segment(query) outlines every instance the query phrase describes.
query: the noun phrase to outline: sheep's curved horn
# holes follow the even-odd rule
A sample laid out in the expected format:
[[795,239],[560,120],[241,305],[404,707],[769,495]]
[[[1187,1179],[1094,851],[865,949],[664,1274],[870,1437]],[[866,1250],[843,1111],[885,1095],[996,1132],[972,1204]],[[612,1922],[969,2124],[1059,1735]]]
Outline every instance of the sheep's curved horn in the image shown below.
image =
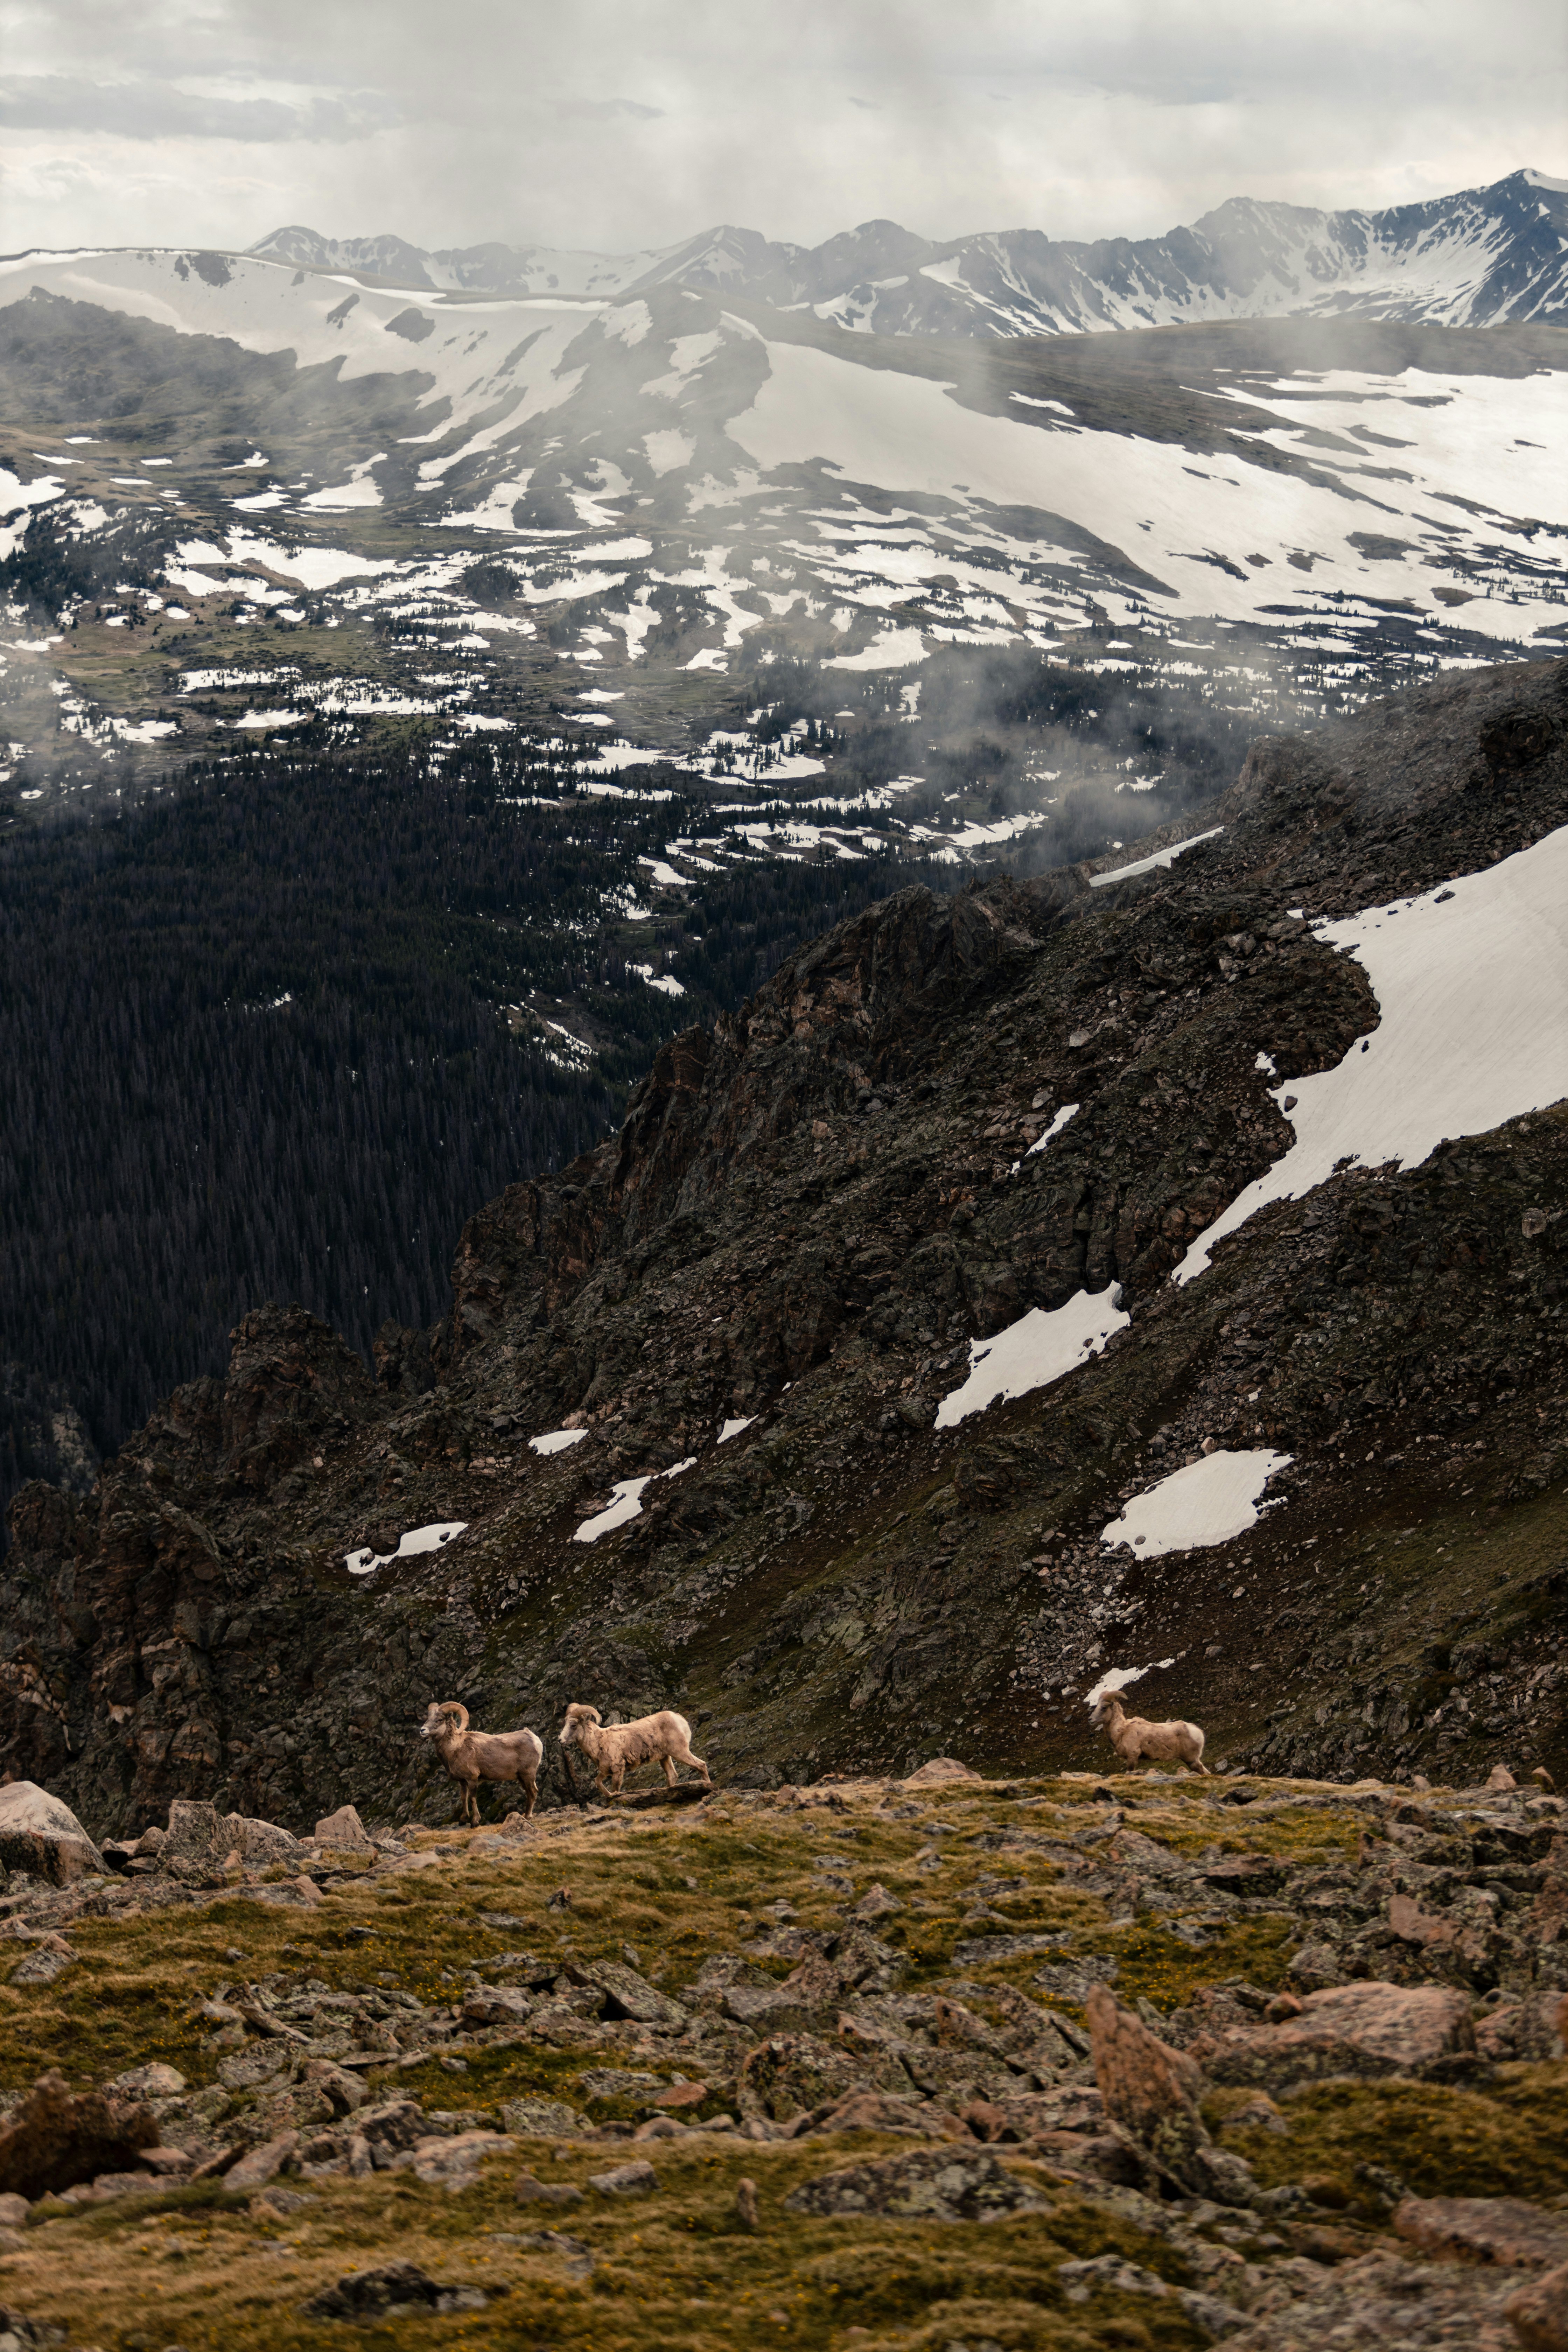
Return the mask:
[[468,1709],[458,1702],[448,1703],[447,1713],[456,1718],[454,1728],[459,1737],[468,1730],[469,1721],[469,1717]]

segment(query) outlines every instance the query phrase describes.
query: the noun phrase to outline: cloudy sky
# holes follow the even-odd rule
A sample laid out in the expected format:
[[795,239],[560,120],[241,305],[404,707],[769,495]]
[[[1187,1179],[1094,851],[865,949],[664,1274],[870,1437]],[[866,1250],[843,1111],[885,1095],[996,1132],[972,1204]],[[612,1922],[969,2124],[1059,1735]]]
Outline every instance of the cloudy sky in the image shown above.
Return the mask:
[[1033,226],[1059,236],[1153,235],[1235,194],[1321,205],[1397,203],[1492,180],[1522,164],[1568,177],[1568,10],[1551,0],[0,0],[0,133],[5,147],[0,245],[163,242],[242,247],[290,221],[344,236],[392,232],[430,247],[497,239],[623,251],[668,243],[723,221],[808,244],[877,215],[939,238],[982,227]]

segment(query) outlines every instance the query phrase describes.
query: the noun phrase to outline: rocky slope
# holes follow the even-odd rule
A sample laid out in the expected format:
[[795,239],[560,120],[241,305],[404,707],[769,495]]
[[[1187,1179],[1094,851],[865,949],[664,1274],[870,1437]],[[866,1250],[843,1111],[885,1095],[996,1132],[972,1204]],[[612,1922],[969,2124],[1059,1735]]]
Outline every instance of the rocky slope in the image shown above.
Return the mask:
[[945,2352],[955,2344],[1047,2352],[1228,2344],[1257,2352],[1321,2343],[1561,2352],[1568,2278],[1564,2111],[1568,1864],[1560,1798],[1512,1786],[1413,1793],[1386,1784],[1078,1776],[990,1782],[944,1758],[907,1780],[868,1780],[509,1820],[499,1833],[374,1830],[344,1810],[306,1835],[178,1801],[129,1851],[97,1853],[64,1811],[16,1787],[0,1796],[5,1930],[23,1947],[0,1990],[0,2325],[19,2345],[179,2341],[194,2352],[329,2344],[341,2319],[462,2314],[462,2343],[710,2351],[771,2337],[826,2352]]
[[[80,1500],[37,1484],[17,1498],[4,1594],[4,1769],[65,1795],[100,1833],[139,1823],[178,1795],[290,1820],[345,1800],[443,1818],[455,1795],[413,1735],[430,1697],[458,1696],[489,1725],[529,1721],[547,1736],[546,1790],[565,1788],[552,1729],[573,1697],[626,1714],[678,1704],[721,1780],[759,1783],[910,1763],[942,1748],[1015,1771],[1090,1760],[1082,1697],[1105,1671],[1160,1665],[1137,1697],[1205,1726],[1211,1759],[1327,1774],[1564,1763],[1561,1504],[1568,1437],[1561,1301],[1568,1113],[1548,1107],[1385,1167],[1352,1162],[1239,1225],[1196,1281],[1170,1279],[1187,1246],[1292,1144],[1289,1085],[1369,1047],[1386,1016],[1362,962],[1313,934],[1311,921],[1439,890],[1542,841],[1568,820],[1568,665],[1551,663],[1454,677],[1325,736],[1264,741],[1177,860],[1111,880],[1078,868],[939,899],[909,890],[800,952],[739,1015],[666,1048],[617,1136],[551,1181],[515,1185],[469,1222],[456,1256],[453,1311],[433,1332],[383,1331],[374,1372],[302,1311],[260,1307],[237,1329],[228,1376],[180,1390]],[[1212,1451],[1290,1456],[1242,1531],[1153,1557],[1101,1538],[1128,1501]],[[974,1343],[1082,1308],[1087,1292],[1110,1341],[1044,1387],[955,1418]]]

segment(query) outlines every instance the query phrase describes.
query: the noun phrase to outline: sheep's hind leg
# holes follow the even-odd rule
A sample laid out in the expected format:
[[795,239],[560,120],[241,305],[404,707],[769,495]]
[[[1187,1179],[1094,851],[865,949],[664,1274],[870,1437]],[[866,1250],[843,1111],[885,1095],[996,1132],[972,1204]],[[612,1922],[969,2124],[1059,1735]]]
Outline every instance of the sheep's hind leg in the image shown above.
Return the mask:
[[673,1788],[677,1785],[678,1778],[674,1758],[668,1753],[662,1759],[663,1768],[668,1788]]

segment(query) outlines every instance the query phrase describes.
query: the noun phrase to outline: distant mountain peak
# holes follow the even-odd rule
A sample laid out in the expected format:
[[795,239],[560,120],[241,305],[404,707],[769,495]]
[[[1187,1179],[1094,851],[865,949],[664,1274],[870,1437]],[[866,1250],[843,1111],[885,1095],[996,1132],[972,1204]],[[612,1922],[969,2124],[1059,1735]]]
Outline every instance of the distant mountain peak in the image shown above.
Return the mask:
[[620,256],[500,243],[428,251],[393,236],[336,241],[299,225],[278,230],[249,250],[258,257],[454,292],[616,297],[673,285],[785,309],[805,309],[856,331],[966,337],[1099,331],[1205,320],[1331,313],[1468,326],[1562,319],[1568,303],[1568,182],[1524,166],[1492,184],[1390,208],[1329,210],[1238,195],[1155,239],[1056,240],[1032,229],[983,231],[936,244],[886,218],[872,218],[811,248],[771,240],[746,226],[721,223],[668,247]]

